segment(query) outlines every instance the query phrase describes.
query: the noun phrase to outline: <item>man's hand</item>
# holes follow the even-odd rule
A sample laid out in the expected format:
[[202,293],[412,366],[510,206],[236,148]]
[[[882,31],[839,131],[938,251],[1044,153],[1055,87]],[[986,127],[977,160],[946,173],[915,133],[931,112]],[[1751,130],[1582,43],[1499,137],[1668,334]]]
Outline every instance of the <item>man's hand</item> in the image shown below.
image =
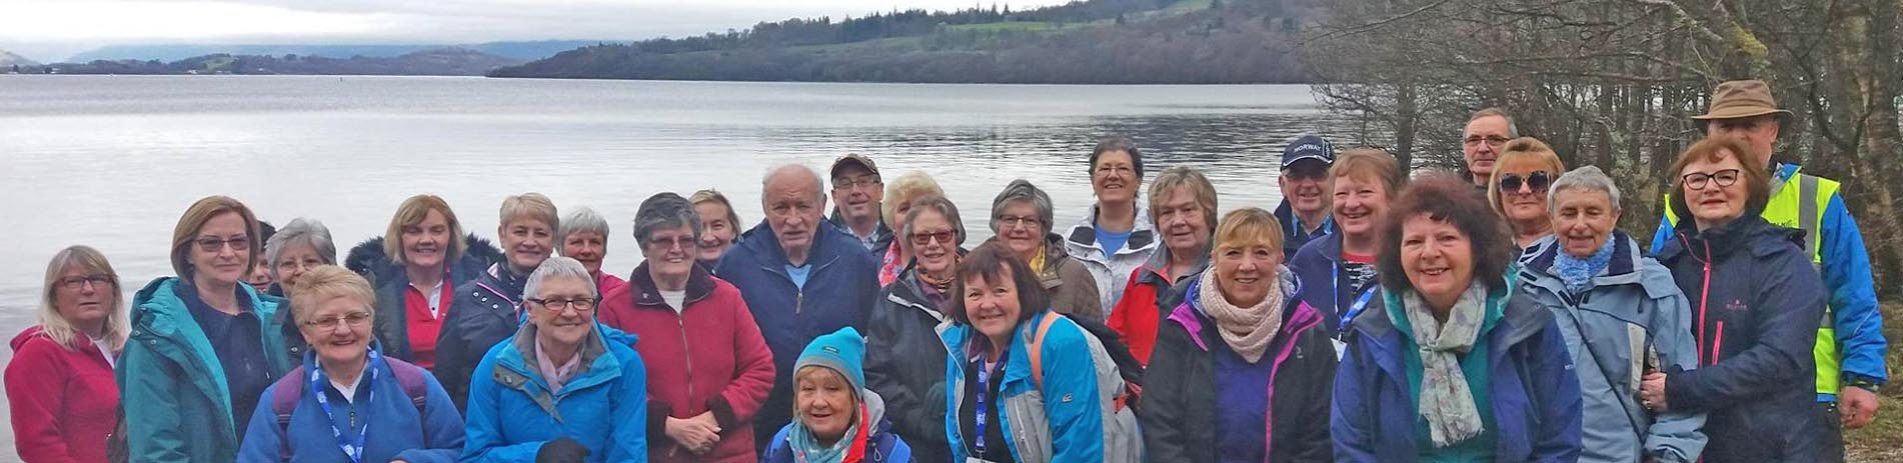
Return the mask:
[[1843,387],[1838,395],[1843,427],[1847,429],[1857,429],[1867,426],[1874,420],[1879,404],[1876,394],[1869,390],[1859,387]]

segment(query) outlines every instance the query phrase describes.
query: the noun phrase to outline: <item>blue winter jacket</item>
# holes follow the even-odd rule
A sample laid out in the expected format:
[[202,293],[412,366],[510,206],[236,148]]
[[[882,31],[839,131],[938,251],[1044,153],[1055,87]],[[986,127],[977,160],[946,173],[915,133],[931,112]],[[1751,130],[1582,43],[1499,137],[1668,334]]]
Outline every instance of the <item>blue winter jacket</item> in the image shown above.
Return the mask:
[[586,339],[579,353],[582,365],[559,390],[551,392],[535,361],[535,324],[525,324],[515,335],[492,348],[475,370],[475,380],[470,387],[466,441],[461,457],[462,462],[533,462],[544,443],[563,437],[574,439],[590,450],[587,462],[642,462],[648,460],[647,407],[645,366],[634,347],[637,337],[596,323],[593,334]]
[[1706,437],[1700,430],[1706,418],[1704,413],[1674,411],[1658,415],[1645,409],[1638,399],[1640,379],[1648,370],[1697,369],[1696,347],[1688,303],[1669,270],[1655,260],[1642,256],[1636,242],[1622,232],[1613,232],[1612,256],[1605,269],[1593,277],[1584,292],[1573,294],[1554,268],[1561,250],[1556,237],[1550,235],[1534,244],[1520,262],[1519,290],[1552,312],[1571,352],[1581,383],[1583,408],[1582,462],[1627,463],[1649,458],[1662,462],[1694,463],[1704,448]]
[[1341,319],[1346,315],[1343,311],[1352,309],[1365,294],[1367,298],[1359,314],[1375,313],[1371,309],[1377,305],[1376,297],[1378,282],[1370,281],[1365,288],[1353,288],[1348,274],[1340,271],[1342,239],[1341,233],[1332,233],[1312,240],[1289,258],[1287,266],[1297,277],[1299,298],[1321,314],[1323,325],[1331,337],[1340,332]]
[[[129,460],[137,462],[171,462],[218,463],[235,461],[240,443],[223,368],[206,335],[174,289],[185,282],[174,277],[157,278],[136,293],[130,318],[132,330],[114,370],[125,414]],[[263,351],[273,377],[281,376],[292,367],[280,331],[273,322],[279,309],[289,310],[282,299],[261,295],[247,285],[240,284],[259,320]]]
[[[1496,462],[1575,462],[1581,454],[1581,402],[1579,384],[1570,356],[1552,313],[1525,296],[1515,294],[1508,288],[1497,288],[1489,295],[1489,306],[1505,303],[1503,316],[1493,328],[1482,334],[1490,345],[1489,386],[1493,416]],[[1398,463],[1417,461],[1420,438],[1415,435],[1419,409],[1411,393],[1402,350],[1412,345],[1394,325],[1385,306],[1401,304],[1399,298],[1384,291],[1365,315],[1356,319],[1346,337],[1349,346],[1337,370],[1330,430],[1335,444],[1335,461]]]
[[[774,387],[755,418],[756,436],[768,436],[791,421],[791,382],[795,362],[802,351],[814,338],[849,326],[864,331],[864,322],[879,296],[878,264],[857,239],[828,222],[816,223],[807,262],[811,269],[805,287],[797,287],[785,269],[789,262],[769,224],[763,221],[744,234],[744,241],[727,252],[717,265],[715,273],[739,289],[773,355],[776,374]],[[759,441],[756,446],[764,449],[766,441]]]
[[[999,399],[988,404],[998,416],[1013,460],[1022,463],[1102,463],[1105,459],[1105,414],[1098,400],[1098,369],[1113,366],[1095,364],[1088,332],[1067,318],[1056,320],[1046,334],[1041,346],[1042,388],[1033,381],[1025,346],[1044,317],[1062,316],[1054,312],[1046,311],[1018,324],[1007,351]],[[967,457],[965,439],[958,421],[965,397],[965,366],[973,352],[969,346],[980,334],[969,324],[944,325],[940,335],[947,347],[946,430],[954,462],[964,462]]]
[[[1879,309],[1872,271],[1873,267],[1857,222],[1848,210],[1841,194],[1833,194],[1826,205],[1819,232],[1821,236],[1818,252],[1821,264],[1818,268],[1828,293],[1827,301],[1841,360],[1841,383],[1846,387],[1854,381],[1868,381],[1880,385],[1887,383],[1886,355],[1887,341],[1882,331],[1883,319]],[[1674,225],[1668,217],[1662,219],[1649,248],[1659,256],[1667,243],[1675,239]],[[1796,178],[1801,166],[1794,164],[1778,164],[1773,174],[1780,179]],[[1818,394],[1817,401],[1835,401],[1835,394]]]
[[1284,232],[1284,253],[1285,259],[1290,258],[1308,243],[1319,240],[1326,236],[1338,235],[1332,214],[1324,214],[1322,221],[1313,233],[1306,232],[1305,228],[1293,211],[1290,203],[1285,198],[1273,212]]
[[[281,425],[271,403],[276,389],[285,385],[282,381],[266,389],[252,418],[237,461],[245,463],[281,462],[288,427],[290,463],[352,463],[351,459],[344,453],[333,430],[344,432],[347,439],[355,439],[359,431],[332,425],[346,423],[353,418],[365,424],[362,462],[406,461],[413,463],[450,463],[456,461],[464,445],[464,422],[440,384],[425,371],[421,376],[429,386],[424,410],[420,411],[399,382],[389,362],[378,360],[366,366],[379,370],[375,381],[367,374],[361,376],[353,401],[347,401],[328,385],[320,392],[328,395],[331,411],[328,415],[317,401],[308,375],[299,375],[303,392],[291,414],[288,426]],[[318,367],[314,355],[306,354],[304,373]]]

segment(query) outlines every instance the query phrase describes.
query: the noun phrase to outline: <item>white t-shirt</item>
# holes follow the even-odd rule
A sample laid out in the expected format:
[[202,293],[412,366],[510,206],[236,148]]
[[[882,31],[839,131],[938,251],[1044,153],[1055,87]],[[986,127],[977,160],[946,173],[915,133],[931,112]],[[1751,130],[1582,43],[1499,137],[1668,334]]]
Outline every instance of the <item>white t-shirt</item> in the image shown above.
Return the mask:
[[679,314],[683,312],[686,294],[684,290],[678,291],[658,290],[663,300],[674,310]]
[[[326,376],[332,386],[343,396],[347,403],[354,403],[354,394],[364,375],[361,373],[349,383],[344,383],[338,382],[334,377]],[[369,364],[366,361],[366,369]]]
[[107,362],[111,366],[116,368],[116,360],[111,349],[110,342],[104,339],[92,339],[93,343]]

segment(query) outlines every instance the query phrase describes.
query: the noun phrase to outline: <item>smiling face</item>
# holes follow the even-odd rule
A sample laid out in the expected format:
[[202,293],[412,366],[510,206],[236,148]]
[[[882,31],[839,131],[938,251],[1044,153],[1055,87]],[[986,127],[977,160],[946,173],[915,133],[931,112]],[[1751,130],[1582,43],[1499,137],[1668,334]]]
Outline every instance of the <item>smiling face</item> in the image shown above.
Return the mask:
[[[591,289],[589,281],[577,277],[548,277],[541,281],[536,293],[527,298],[545,302],[541,303],[530,301],[530,320],[537,328],[536,337],[538,342],[567,346],[578,346],[593,331],[593,302],[596,295]],[[587,300],[587,311],[578,305],[574,308],[567,308],[568,304],[560,301]]]
[[920,271],[933,275],[945,275],[953,270],[957,262],[956,240],[957,232],[946,217],[933,209],[923,209],[908,226],[912,229],[912,234],[909,238],[916,264]]
[[331,296],[321,301],[309,312],[300,317],[300,332],[320,360],[331,365],[349,365],[361,360],[367,355],[368,346],[372,338],[370,326],[373,313],[369,302],[346,296]]
[[651,231],[643,252],[651,273],[658,279],[673,280],[677,278],[684,278],[691,272],[699,254],[698,241],[694,238],[691,226],[683,225],[670,229],[658,229]]
[[1469,171],[1480,178],[1490,178],[1495,168],[1495,163],[1500,154],[1500,150],[1510,139],[1507,120],[1503,117],[1495,116],[1486,116],[1471,121],[1466,125],[1463,135],[1463,156]]
[[1748,187],[1745,183],[1738,154],[1728,152],[1715,163],[1705,159],[1698,159],[1688,164],[1678,173],[1684,190],[1679,192],[1690,210],[1700,230],[1724,224],[1742,216],[1747,204]]
[[1507,162],[1499,164],[1497,168],[1501,181],[1499,198],[1505,217],[1513,222],[1539,221],[1547,216],[1546,193],[1551,181],[1559,175],[1552,167],[1532,157],[1523,156],[1511,159]]
[[853,423],[856,412],[854,389],[841,374],[828,368],[815,366],[808,366],[799,370],[795,386],[795,411],[801,425],[805,426],[819,442],[835,442],[842,438]]
[[1372,239],[1378,228],[1380,219],[1386,213],[1391,197],[1385,184],[1357,179],[1352,176],[1336,177],[1332,182],[1333,214],[1336,224],[1343,234]]
[[1163,234],[1165,244],[1174,255],[1189,255],[1204,252],[1210,238],[1209,212],[1197,202],[1193,190],[1188,186],[1178,186],[1167,191],[1166,196],[1157,202],[1158,206],[1154,212],[1156,225]]
[[314,247],[307,243],[301,243],[288,246],[279,252],[278,259],[274,264],[280,284],[285,294],[291,293],[299,277],[308,270],[325,264]]
[[1404,272],[1411,285],[1427,301],[1437,309],[1446,310],[1471,285],[1474,270],[1473,249],[1469,237],[1450,222],[1437,220],[1426,214],[1418,214],[1403,221],[1399,255]]
[[1028,200],[1014,200],[1006,203],[998,214],[998,230],[996,230],[998,240],[1020,258],[1028,261],[1031,254],[1044,245],[1044,239],[1047,233],[1046,224],[1042,224],[1035,206]]
[[1328,183],[1326,179],[1329,165],[1318,159],[1307,159],[1298,161],[1287,169],[1282,170],[1277,182],[1283,198],[1288,201],[1291,209],[1300,214],[1318,213],[1327,207],[1325,192]]
[[1273,289],[1279,277],[1278,272],[1283,259],[1282,249],[1270,247],[1262,243],[1234,245],[1223,245],[1212,251],[1212,268],[1215,273],[1218,289],[1228,303],[1240,307],[1251,307],[1262,302]]
[[67,265],[55,282],[52,304],[61,317],[74,326],[100,326],[114,309],[114,302],[119,290],[110,276],[102,272],[95,272],[80,265]]
[[230,285],[245,282],[253,269],[249,260],[253,238],[249,235],[247,225],[242,216],[235,212],[226,212],[214,216],[200,228],[193,243],[189,243],[193,278]]
[[1017,325],[1022,311],[1018,291],[1013,280],[1012,269],[1005,267],[998,272],[998,284],[987,283],[979,272],[964,281],[965,294],[963,295],[967,318],[976,330],[991,339],[1005,339]]
[[1551,218],[1553,230],[1566,253],[1575,257],[1586,258],[1597,252],[1609,239],[1619,219],[1620,212],[1612,202],[1607,192],[1586,188],[1568,188],[1553,194],[1554,208]]
[[841,169],[838,176],[833,179],[832,198],[843,216],[849,221],[855,222],[862,220],[878,221],[881,213],[881,204],[884,194],[882,182],[878,176],[860,165],[854,164]]
[[576,259],[593,275],[600,272],[606,249],[606,237],[601,233],[590,231],[576,231],[571,233],[562,241],[562,255],[568,257]]
[[540,265],[542,261],[549,257],[553,251],[553,227],[542,220],[523,217],[518,217],[502,225],[497,231],[503,246],[508,264],[516,273],[527,274]]
[[400,238],[404,261],[409,267],[426,269],[437,268],[444,264],[450,245],[450,229],[446,216],[440,211],[431,208],[419,223],[402,227]]
[[698,244],[697,258],[702,261],[716,261],[732,244],[734,239],[737,235],[737,225],[729,222],[729,209],[720,203],[712,201],[707,201],[694,205],[702,223],[702,232]]
[[1133,202],[1137,194],[1137,190],[1140,185],[1140,179],[1136,174],[1132,156],[1124,151],[1107,151],[1100,154],[1092,168],[1091,181],[1092,189],[1100,204],[1127,205]]

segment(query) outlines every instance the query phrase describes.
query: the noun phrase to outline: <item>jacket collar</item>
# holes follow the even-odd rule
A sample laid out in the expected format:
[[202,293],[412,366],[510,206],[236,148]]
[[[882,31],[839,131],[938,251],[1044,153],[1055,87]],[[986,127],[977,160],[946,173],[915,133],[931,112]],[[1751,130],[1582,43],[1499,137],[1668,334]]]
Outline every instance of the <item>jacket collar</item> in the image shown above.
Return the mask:
[[[644,261],[632,271],[630,283],[634,285],[633,295],[637,307],[648,306],[665,306],[666,302],[661,296],[650,272],[650,267],[648,261]],[[692,268],[685,287],[686,298],[683,304],[690,305],[701,300],[710,295],[715,286],[711,274],[697,263]]]
[[[1284,230],[1285,236],[1291,237],[1296,236],[1311,236],[1309,232],[1304,228],[1300,218],[1295,215],[1289,202],[1284,198],[1273,213],[1279,219],[1286,225],[1295,225],[1288,230]],[[1338,235],[1334,231],[1334,225],[1332,213],[1324,213],[1322,221],[1312,236],[1316,237]]]
[[[778,273],[784,274],[784,267],[791,265],[769,222],[763,219],[760,223],[743,234],[744,240],[734,246],[750,250],[758,264]],[[832,248],[829,242],[839,238],[836,234],[850,234],[830,222],[822,220],[814,226],[813,236],[809,245],[807,264],[817,269],[830,263],[837,251]],[[733,255],[732,249],[726,255]],[[847,239],[856,243],[856,239]]]
[[[894,238],[894,231],[891,229],[881,220],[875,228],[871,237],[871,241],[882,244],[891,242]],[[866,241],[859,238],[856,233],[852,232],[850,226],[845,219],[836,206],[827,221],[837,226],[840,230],[845,232],[853,237],[855,241]]]
[[[1146,262],[1138,267],[1138,282],[1154,284],[1164,287],[1174,286],[1177,282],[1168,281],[1168,267],[1171,263],[1170,250],[1165,246],[1159,246]],[[1184,273],[1185,278],[1194,275],[1199,275],[1209,267],[1209,250],[1206,246],[1193,263],[1189,272]]]
[[1698,232],[1694,220],[1687,218],[1678,221],[1674,226],[1674,235],[1657,254],[1660,261],[1671,261],[1692,250],[1686,249],[1687,244],[1701,249],[1695,254],[1704,254],[1702,248],[1709,247],[1711,256],[1703,257],[1725,256],[1734,252],[1747,251],[1758,257],[1766,257],[1783,250],[1783,242],[1789,242],[1802,247],[1803,231],[1773,225],[1763,219],[1760,210],[1747,210],[1742,217],[1724,225]]
[[[1484,334],[1498,343],[1495,352],[1504,352],[1504,347],[1519,343],[1539,332],[1553,316],[1549,311],[1523,296],[1517,295],[1512,287],[1512,272],[1502,279],[1501,286],[1489,290],[1488,304],[1504,304],[1503,314],[1498,324],[1490,331]],[[1399,298],[1383,286],[1380,297],[1374,298],[1367,312],[1376,316],[1360,316],[1352,322],[1352,328],[1386,351],[1397,347],[1389,345],[1400,341],[1400,334],[1393,323],[1386,308],[1388,304],[1398,304]]]
[[[548,380],[542,377],[540,368],[531,366],[536,350],[536,326],[532,323],[524,323],[508,341],[510,348],[499,350],[496,361],[496,378],[512,388],[523,390],[527,382],[533,382],[544,391],[548,391]],[[620,376],[621,372],[620,360],[610,353],[605,325],[595,321],[592,331],[576,354],[584,367],[574,373],[570,379],[564,383],[564,392],[582,389],[606,382]]]
[[[1615,241],[1612,258],[1604,272],[1592,278],[1592,286],[1599,287],[1630,285],[1638,285],[1647,293],[1647,297],[1657,299],[1669,297],[1679,290],[1667,271],[1641,253],[1637,242],[1622,231],[1615,231],[1611,239]],[[1536,251],[1521,257],[1519,279],[1522,284],[1542,289],[1555,294],[1563,294],[1567,292],[1564,282],[1554,272],[1554,265],[1559,252],[1564,252],[1558,243],[1556,235],[1548,235],[1532,246]]]
[[950,318],[930,303],[923,290],[919,285],[915,269],[908,269],[897,277],[893,284],[889,284],[886,299],[891,302],[918,310],[930,316],[941,323],[947,322]]
[[[1282,267],[1278,276],[1278,286],[1288,302],[1283,311],[1283,321],[1276,336],[1292,341],[1293,337],[1320,324],[1322,320],[1318,311],[1300,299],[1295,279],[1288,267]],[[1167,320],[1176,323],[1187,331],[1197,348],[1208,353],[1210,341],[1219,341],[1214,334],[1206,334],[1205,326],[1213,322],[1203,307],[1201,299],[1201,279],[1189,282],[1183,302],[1168,314]]]
[[[1139,252],[1158,245],[1156,233],[1146,208],[1138,204],[1131,233],[1123,248],[1114,253],[1118,255]],[[1071,227],[1066,239],[1068,243],[1087,248],[1096,248],[1096,226],[1094,222],[1099,206],[1092,203],[1087,215]],[[1087,258],[1097,254],[1096,253],[1076,257]],[[1106,255],[1102,260],[1107,260],[1115,255]]]

